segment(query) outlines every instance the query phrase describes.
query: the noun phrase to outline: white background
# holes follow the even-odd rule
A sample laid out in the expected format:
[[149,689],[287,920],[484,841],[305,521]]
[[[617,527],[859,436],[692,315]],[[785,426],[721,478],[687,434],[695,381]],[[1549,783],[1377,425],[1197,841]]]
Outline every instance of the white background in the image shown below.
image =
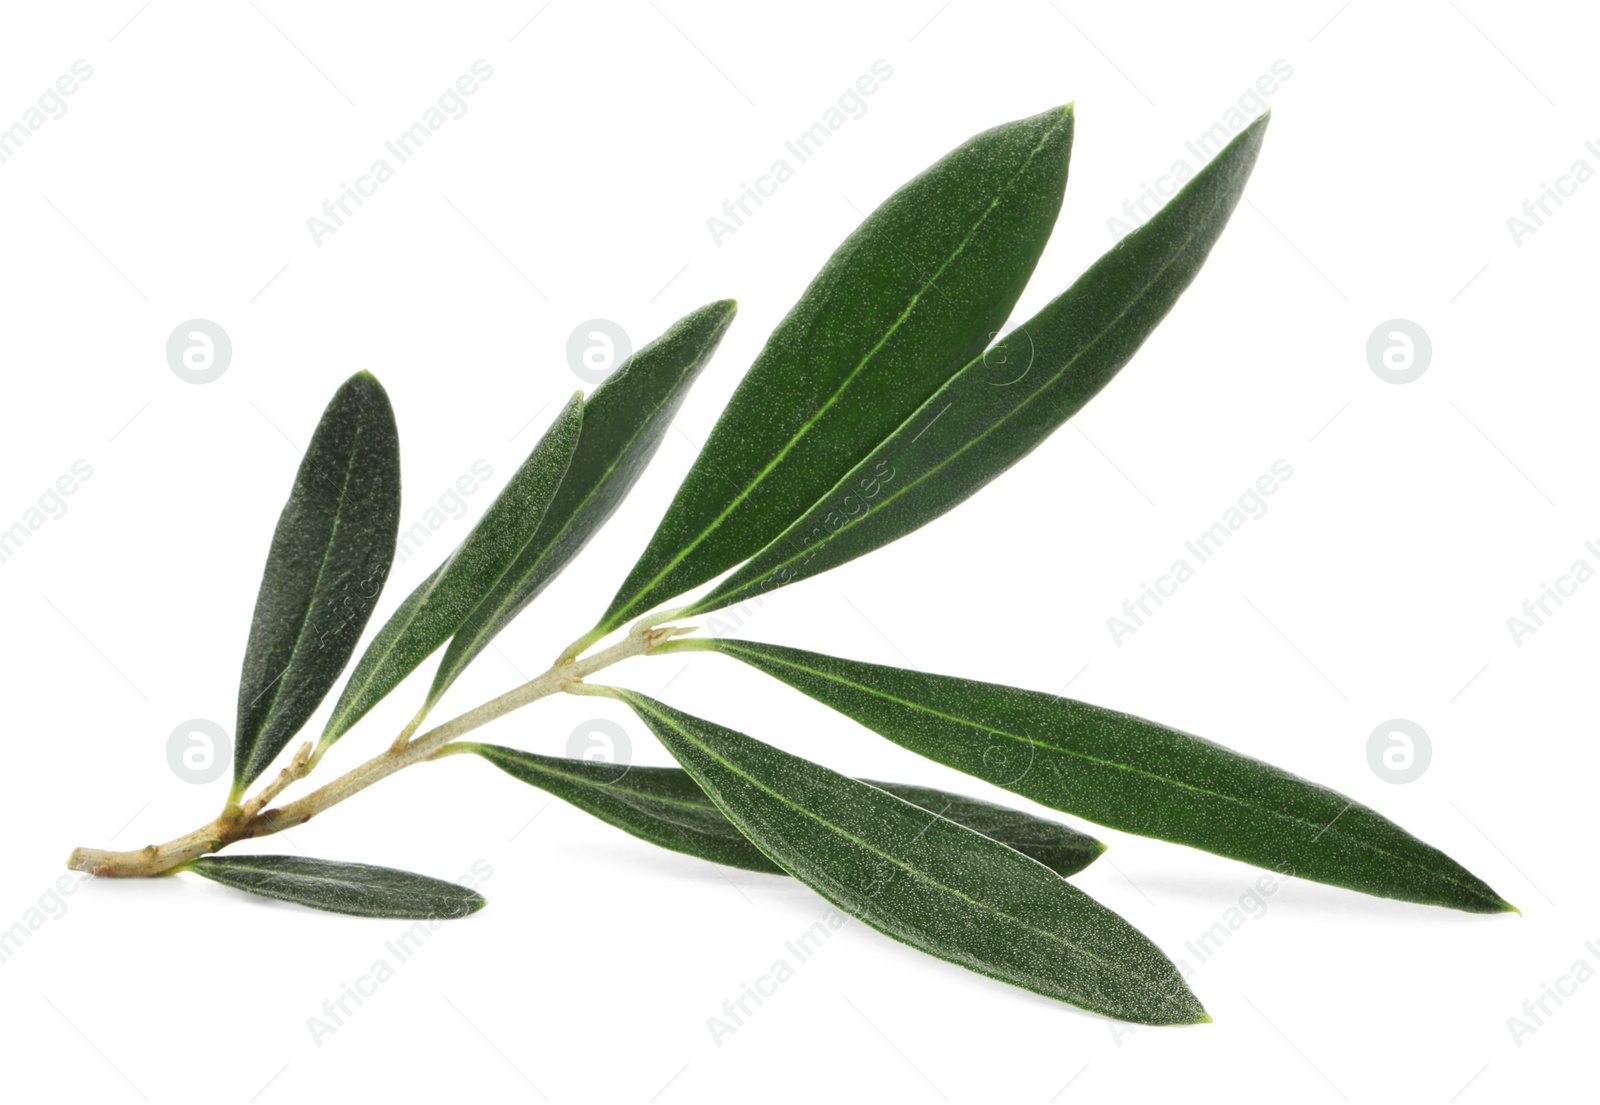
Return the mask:
[[[1593,862],[1595,582],[1517,643],[1506,621],[1600,538],[1592,485],[1594,252],[1600,182],[1588,182],[1520,245],[1505,222],[1598,140],[1592,16],[1573,5],[1395,4],[749,4],[350,5],[125,3],[6,8],[0,33],[0,127],[18,120],[80,58],[94,74],[0,169],[6,388],[0,526],[18,521],[77,459],[94,473],[0,570],[7,719],[0,926],[52,914],[0,967],[5,1082],[40,1097],[117,1102],[344,1100],[357,1093],[563,1101],[1247,1099],[1474,1102],[1581,1091],[1600,1007],[1600,982],[1587,982],[1520,1042],[1507,1024],[1600,940]],[[167,765],[167,737],[186,718],[232,725],[238,666],[270,531],[316,417],[341,379],[367,367],[387,385],[402,429],[407,526],[480,459],[495,475],[390,581],[379,619],[461,538],[574,387],[565,343],[584,319],[616,319],[640,345],[697,304],[734,295],[741,314],[644,480],[592,547],[451,692],[447,714],[513,686],[594,620],[644,542],[744,368],[833,247],[895,187],[977,130],[1075,99],[1078,141],[1060,225],[1015,316],[1025,319],[1114,241],[1107,223],[1281,58],[1290,68],[1249,194],[1198,281],[1124,374],[1075,421],[970,503],[889,549],[776,594],[736,632],[849,656],[1066,692],[1222,740],[1370,803],[1483,876],[1526,915],[1474,916],[1289,881],[1192,978],[1215,1025],[1134,1031],[925,958],[851,921],[719,1047],[706,1024],[825,910],[806,887],[658,851],[465,757],[407,772],[288,836],[244,847],[397,865],[449,878],[488,866],[485,912],[444,929],[320,1044],[308,1026],[405,926],[282,907],[191,878],[77,885],[63,912],[48,895],[71,846],[163,841],[214,815],[227,785],[186,783]],[[907,753],[730,660],[631,660],[622,681],[844,770],[1023,802]],[[1249,889],[1258,871],[1200,853],[1107,831],[1110,852],[1075,880],[1178,957]],[[1116,644],[1105,623],[1280,458],[1295,475],[1140,631]],[[306,222],[480,58],[494,76],[343,228],[315,243]],[[894,75],[736,234],[715,244],[705,222],[881,58]],[[570,698],[541,703],[488,729],[490,739],[554,753],[596,715],[622,724],[639,763],[667,757],[620,706]],[[167,367],[167,335],[192,317],[219,322],[235,349],[221,379],[195,387]],[[1394,317],[1426,328],[1434,359],[1414,384],[1381,381],[1366,360],[1368,335]],[[1433,759],[1419,780],[1397,786],[1368,766],[1369,734],[1397,716],[1429,733]],[[421,696],[422,673],[334,750],[323,770],[340,771],[379,749]]]

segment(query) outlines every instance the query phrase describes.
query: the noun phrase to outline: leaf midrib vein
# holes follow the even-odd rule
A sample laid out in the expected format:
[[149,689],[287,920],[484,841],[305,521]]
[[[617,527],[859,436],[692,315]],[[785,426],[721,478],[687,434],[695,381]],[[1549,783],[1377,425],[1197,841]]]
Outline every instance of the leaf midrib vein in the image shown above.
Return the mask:
[[328,536],[313,585],[288,661],[280,673],[273,691],[273,696],[262,716],[262,721],[253,738],[247,770],[251,767],[260,748],[260,739],[270,728],[286,681],[285,676],[295,667],[304,638],[321,593],[322,581],[326,573],[333,546],[342,524],[349,483],[359,452],[359,440],[366,427],[367,413],[363,410],[358,418]]
[[[1200,229],[1197,225],[1122,310],[1109,322],[1058,371],[1042,383],[981,433],[966,442],[927,471],[824,537],[751,579],[719,594],[708,595],[706,601],[717,601],[725,606],[729,597],[749,590],[804,556],[808,556],[859,524],[876,515],[938,473],[1003,426],[1062,378],[1134,309],[1191,244]],[[901,435],[947,388],[952,386],[974,365],[983,361],[985,354],[980,354],[955,374],[913,414],[875,446],[825,494],[786,529],[785,533],[804,523],[841,486],[878,452]],[[1208,223],[1231,189],[1224,189],[1201,222]],[[779,534],[767,547],[776,547],[785,534]]]
[[579,775],[551,767],[542,762],[534,762],[501,754],[500,757],[527,769],[598,790],[615,791],[618,796],[631,796],[647,803],[656,803],[703,812],[718,812],[714,802],[707,798],[703,803],[661,796],[645,791],[620,785],[621,778],[615,783],[603,784]]
[[996,194],[956,248],[941,264],[938,269],[912,297],[902,312],[823,404],[795,433],[779,451],[711,522],[682,548],[656,575],[639,589],[616,613],[623,618],[632,609],[735,511],[839,399],[864,368],[898,330],[927,292],[940,278],[952,262],[960,256],[993,210],[1027,170],[1038,153],[1063,125],[1058,119],[1029,153],[1022,165]]
[[[490,617],[486,617],[482,624],[483,628],[463,649],[464,660],[455,666],[458,673],[475,654],[490,628],[511,603],[511,599],[533,575],[599,491],[608,484],[622,461],[662,409],[669,402],[681,384],[683,373],[679,373],[679,380],[656,405],[648,418],[641,421],[638,428],[626,441],[591,489],[579,502],[556,533],[540,552],[537,558],[508,595],[507,600],[497,606]],[[580,439],[569,461],[568,468],[563,474],[546,508],[546,514],[559,495],[560,487],[570,472],[571,460],[576,458],[577,449],[581,444],[581,427]],[[490,588],[490,594],[513,566],[516,558],[512,560]],[[477,614],[479,607],[475,606],[467,615],[465,620],[470,620]],[[688,363],[694,364],[699,358],[695,358]],[[536,528],[532,538],[538,536]]]
[[[914,879],[963,901],[1090,960],[1115,973],[1131,977],[1160,990],[1156,981],[1128,968],[1107,960],[1060,935],[1037,927],[998,908],[978,900],[925,874],[909,864],[879,849],[786,797],[717,753],[669,718],[643,702],[639,696],[624,689],[618,689],[628,702],[644,708],[726,769],[767,793],[776,800],[847,840],[903,870]],[[1069,892],[1082,893],[1063,880]]]
[[1294,815],[1254,805],[1237,797],[1190,784],[1126,764],[1106,759],[942,712],[833,674],[824,672],[772,655],[739,649],[737,645],[719,641],[718,648],[737,654],[741,651],[842,685],[925,714],[969,728],[1002,736],[1034,747],[1132,773],[1165,784],[1235,804],[1247,810],[1280,819],[1338,837],[1390,859],[1399,861],[1470,892],[1477,898],[1483,896],[1478,890],[1443,872],[1437,871],[1405,856],[1398,855],[1328,824],[1322,825]]

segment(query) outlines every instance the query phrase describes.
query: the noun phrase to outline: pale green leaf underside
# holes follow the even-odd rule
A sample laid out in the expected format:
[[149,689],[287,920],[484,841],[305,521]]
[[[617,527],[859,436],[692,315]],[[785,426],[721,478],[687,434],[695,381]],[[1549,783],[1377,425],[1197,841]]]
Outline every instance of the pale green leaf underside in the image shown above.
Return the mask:
[[[546,756],[499,746],[463,743],[452,748],[473,752],[520,781],[537,786],[612,825],[658,846],[726,865],[769,873],[785,874],[730,822],[687,772],[679,768],[642,766]],[[1103,853],[1105,845],[1068,826],[980,800],[928,787],[866,780],[868,784],[989,837],[1039,861],[1063,877],[1077,873]]]
[[1209,1019],[1171,962],[1132,926],[1042,865],[1012,849],[885,792],[628,690],[603,689],[629,705],[734,823],[776,863],[842,909],[896,939],[976,972],[1110,1016],[1151,1024],[1192,1023]]
[[376,635],[360,659],[324,729],[320,744],[330,746],[453,634],[534,537],[566,473],[578,443],[584,418],[582,394],[573,396],[467,537],[438,569],[414,589]]
[[456,883],[391,868],[286,855],[203,857],[188,864],[185,869],[227,886],[250,893],[319,910],[355,916],[423,920],[451,919],[467,916],[488,904],[482,896]]
[[464,621],[445,653],[429,693],[428,704],[435,703],[459,674],[531,602],[580,551],[623,501],[654,455],[689,389],[709,362],[736,313],[736,302],[723,299],[694,310],[617,367],[586,403],[582,433],[566,475],[537,533]]

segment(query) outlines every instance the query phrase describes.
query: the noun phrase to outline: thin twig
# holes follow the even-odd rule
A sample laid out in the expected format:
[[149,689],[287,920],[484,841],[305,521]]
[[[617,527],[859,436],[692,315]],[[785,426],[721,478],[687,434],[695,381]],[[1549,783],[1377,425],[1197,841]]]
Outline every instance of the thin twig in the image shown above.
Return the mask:
[[413,738],[396,742],[383,752],[314,791],[281,807],[267,808],[272,799],[314,766],[310,744],[301,748],[290,765],[262,791],[239,807],[230,806],[216,820],[168,843],[122,852],[77,848],[69,858],[68,868],[106,877],[151,877],[165,874],[236,841],[270,835],[301,824],[404,768],[431,758],[453,740],[531,702],[574,687],[591,674],[627,658],[648,654],[656,645],[693,628],[636,626],[619,643],[584,658],[564,660],[539,676],[505,694]]

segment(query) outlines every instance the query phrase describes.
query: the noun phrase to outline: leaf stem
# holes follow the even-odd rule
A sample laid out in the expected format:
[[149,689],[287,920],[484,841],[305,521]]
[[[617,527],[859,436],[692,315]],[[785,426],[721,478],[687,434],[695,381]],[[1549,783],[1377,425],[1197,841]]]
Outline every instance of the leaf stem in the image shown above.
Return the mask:
[[290,764],[279,772],[278,776],[255,796],[238,808],[237,813],[232,810],[226,811],[229,820],[252,817],[258,814],[274,798],[295,781],[305,776],[311,770],[313,747],[310,742],[306,742],[297,751]]
[[531,702],[577,686],[586,677],[621,660],[644,655],[669,638],[692,631],[692,627],[635,627],[618,643],[584,658],[563,661],[526,683],[416,737],[396,742],[378,755],[310,793],[281,807],[267,808],[269,802],[310,769],[312,752],[309,742],[299,750],[291,763],[260,793],[238,807],[231,806],[212,822],[165,843],[126,852],[78,847],[67,860],[69,869],[106,877],[151,877],[168,874],[197,858],[240,840],[270,835],[301,824],[403,768],[433,757],[453,740]]
[[426,718],[432,707],[433,703],[430,695],[430,700],[423,705],[397,736],[392,747],[397,750],[402,749],[406,746]]

